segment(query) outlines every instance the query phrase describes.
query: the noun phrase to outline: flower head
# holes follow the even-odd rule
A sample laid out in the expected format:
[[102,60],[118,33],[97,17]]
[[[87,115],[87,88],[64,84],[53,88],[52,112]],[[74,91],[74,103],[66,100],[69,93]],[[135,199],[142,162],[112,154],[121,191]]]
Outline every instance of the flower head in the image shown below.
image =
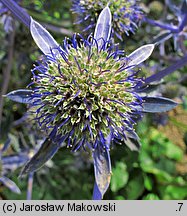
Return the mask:
[[136,76],[135,72],[128,73],[127,59],[119,57],[124,53],[118,50],[112,50],[109,43],[102,38],[103,44],[101,48],[98,47],[98,41],[91,37],[86,39],[75,37],[70,41],[65,40],[63,49],[64,51],[59,50],[60,55],[55,56],[45,59],[43,63],[36,67],[33,71],[34,77],[33,83],[34,85],[32,97],[33,105],[36,110],[37,115],[36,119],[41,127],[46,130],[53,131],[51,134],[51,139],[58,139],[59,142],[66,142],[68,146],[75,150],[87,146],[93,149],[97,147],[106,148],[108,139],[111,141],[125,139],[125,131],[131,131],[133,123],[132,119],[138,112],[136,107],[140,107],[142,102],[141,98],[134,92],[134,88],[141,82]]
[[[110,1],[109,2],[109,6],[111,11],[113,23],[112,29],[116,36],[121,39],[124,33],[128,35],[129,35],[129,31],[130,32],[134,33],[135,29],[136,29],[138,24],[140,21],[143,14],[139,5],[138,6],[138,1],[134,0],[112,0]],[[94,1],[90,0],[73,0],[73,2],[72,11],[77,14],[77,23],[84,23],[86,27],[85,26],[85,30],[92,29],[95,25],[99,15],[103,8],[108,4],[108,0],[98,0]]]
[[111,174],[111,166],[109,150],[111,145],[115,143],[123,142],[133,150],[137,150],[139,146],[139,139],[133,128],[133,124],[136,122],[135,118],[145,112],[161,112],[170,110],[178,104],[168,99],[152,97],[142,97],[141,92],[145,90],[146,86],[142,86],[142,79],[137,77],[138,73],[136,66],[146,60],[151,54],[155,44],[150,44],[140,47],[128,56],[124,57],[124,53],[116,48],[110,41],[111,29],[111,13],[108,6],[104,8],[99,16],[95,29],[94,36],[90,36],[86,39],[79,35],[75,35],[71,40],[65,39],[62,48],[53,38],[40,24],[31,19],[31,33],[37,45],[45,55],[44,60],[32,70],[33,75],[32,90],[17,90],[6,95],[12,100],[29,104],[32,111],[35,115],[35,119],[48,136],[42,144],[39,150],[25,166],[23,169],[22,174],[30,173],[38,169],[56,153],[60,147],[65,145],[72,148],[73,151],[83,148],[91,151],[93,159],[96,182],[94,188],[93,199],[101,199],[109,186]]

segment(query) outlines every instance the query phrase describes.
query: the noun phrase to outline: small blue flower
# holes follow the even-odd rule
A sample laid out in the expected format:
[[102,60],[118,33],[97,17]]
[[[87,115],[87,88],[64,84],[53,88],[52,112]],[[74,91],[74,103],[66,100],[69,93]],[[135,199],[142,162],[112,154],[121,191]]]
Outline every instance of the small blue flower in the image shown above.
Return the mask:
[[53,38],[41,25],[32,19],[30,27],[31,33],[37,45],[45,55],[42,61],[32,70],[33,80],[31,84],[32,90],[19,90],[11,92],[5,96],[15,101],[29,104],[30,110],[35,116],[35,119],[40,127],[47,135],[47,137],[36,154],[32,158],[25,166],[22,171],[22,174],[27,174],[38,169],[56,153],[61,147],[66,146],[70,148],[73,152],[79,149],[84,149],[92,153],[95,174],[94,199],[101,199],[109,186],[111,175],[111,171],[110,152],[111,146],[117,143],[125,143],[131,150],[138,150],[140,146],[138,136],[135,132],[133,126],[145,111],[154,113],[167,111],[175,107],[176,103],[166,98],[146,97],[141,95],[145,88],[142,78],[138,78],[138,71],[137,66],[147,59],[151,54],[154,48],[154,44],[143,45],[128,56],[124,56],[124,52],[118,49],[114,44],[110,43],[111,27],[112,16],[108,5],[102,11],[98,18],[94,34],[85,39],[80,35],[74,35],[72,39],[65,39],[62,48]]
[[92,30],[95,25],[99,15],[102,10],[108,3],[109,1],[109,6],[112,14],[112,23],[113,21],[112,31],[121,41],[124,34],[129,35],[129,32],[134,33],[137,28],[140,21],[143,15],[143,13],[139,5],[139,1],[135,0],[125,0],[127,1],[121,0],[110,0],[112,1],[102,0],[98,0],[94,1],[90,0],[73,0],[73,3],[72,10],[77,16],[77,22],[75,23],[83,24],[84,26],[84,31],[88,31],[88,28]]

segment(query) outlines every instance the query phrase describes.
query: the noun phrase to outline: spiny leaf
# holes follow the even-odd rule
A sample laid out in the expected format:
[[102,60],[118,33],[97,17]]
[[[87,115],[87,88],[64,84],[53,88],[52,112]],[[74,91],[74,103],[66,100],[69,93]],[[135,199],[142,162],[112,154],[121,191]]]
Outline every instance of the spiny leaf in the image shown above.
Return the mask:
[[106,6],[102,11],[100,14],[98,19],[97,22],[95,30],[94,37],[94,38],[99,41],[97,41],[99,48],[101,48],[102,47],[104,43],[103,40],[104,38],[104,41],[108,41],[110,37],[111,31],[111,22],[112,18],[110,10],[108,6]]
[[[94,165],[95,179],[97,186],[95,186],[94,191],[95,195],[92,196],[95,197],[97,197],[95,196],[102,198],[109,186],[111,177],[111,166],[110,157],[108,149],[102,150],[98,148],[96,148],[93,153]],[[99,194],[100,191],[100,196]]]
[[20,90],[16,90],[11,92],[4,96],[12,100],[13,101],[21,103],[25,103],[28,104],[32,102],[31,98],[32,92],[32,90],[22,89],[18,89]]
[[20,194],[21,192],[17,185],[11,180],[8,178],[4,176],[0,177],[0,182],[1,182],[8,188],[15,193]]
[[52,50],[54,54],[58,54],[58,52],[56,48],[60,47],[59,46],[58,44],[49,32],[41,25],[37,22],[31,18],[30,29],[31,34],[35,42],[42,52],[46,55],[51,55],[51,50]]
[[141,111],[146,112],[155,113],[164,112],[168,111],[174,108],[178,105],[177,103],[170,99],[165,98],[161,97],[147,97],[143,98],[143,110]]
[[131,68],[134,66],[138,65],[146,60],[152,53],[155,46],[154,44],[150,44],[142,46],[133,52],[127,57],[128,61],[128,66],[131,66]]
[[31,159],[31,160],[27,162],[27,163],[21,172],[20,176],[27,174],[31,172],[33,172],[37,170],[41,167],[50,159],[51,159],[58,150],[59,148],[59,144],[52,142],[48,137],[43,143],[38,151]]

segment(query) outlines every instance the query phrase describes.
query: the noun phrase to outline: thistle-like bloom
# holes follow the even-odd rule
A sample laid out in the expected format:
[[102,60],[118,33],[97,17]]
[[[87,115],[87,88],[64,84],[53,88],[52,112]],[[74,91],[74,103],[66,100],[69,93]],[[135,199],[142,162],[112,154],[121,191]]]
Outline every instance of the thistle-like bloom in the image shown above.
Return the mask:
[[[33,71],[33,78],[32,109],[37,113],[36,119],[41,128],[51,132],[50,138],[61,143],[66,142],[68,147],[71,147],[73,151],[77,151],[80,147],[94,149],[98,147],[99,149],[108,148],[111,141],[125,139],[125,131],[133,132],[133,117],[138,114],[143,100],[133,91],[142,80],[135,77],[136,73],[132,72],[130,75],[127,71],[129,65],[126,65],[127,59],[120,59],[121,51],[118,50],[112,51],[110,45],[105,39],[97,40],[91,37],[84,39],[74,35],[73,39],[69,41],[65,40],[63,50],[59,49],[59,55],[53,55],[47,58],[38,66]],[[102,46],[98,45],[102,42]]]
[[65,39],[62,47],[58,45],[51,35],[38,23],[31,19],[31,23],[30,30],[35,42],[45,55],[44,59],[33,70],[33,81],[31,84],[32,90],[19,90],[11,92],[6,96],[13,100],[29,104],[31,111],[35,114],[35,118],[41,128],[48,136],[37,153],[33,157],[24,167],[22,174],[29,173],[36,170],[41,166],[55,154],[59,148],[65,145],[75,151],[79,149],[84,149],[92,152],[96,180],[93,199],[101,199],[109,186],[111,174],[111,168],[109,151],[111,146],[116,143],[126,143],[133,151],[139,148],[139,139],[133,128],[136,118],[141,116],[141,112],[160,112],[169,110],[176,106],[176,103],[168,99],[151,97],[141,97],[142,87],[142,79],[138,78],[136,66],[147,59],[152,53],[154,46],[153,44],[146,45],[141,47],[128,56],[124,57],[124,53],[116,48],[109,42],[111,31],[111,13],[108,5],[101,13],[98,19],[94,35],[85,39],[79,35],[74,35],[72,40]]
[[85,25],[84,30],[93,29],[93,27],[95,27],[96,22],[100,13],[105,6],[109,3],[109,6],[111,11],[113,22],[112,31],[118,38],[122,40],[122,37],[124,34],[129,35],[129,32],[134,33],[138,26],[143,14],[137,0],[113,0],[109,1],[105,0],[98,0],[94,1],[90,0],[73,0],[73,2],[72,11],[77,14],[77,23]]

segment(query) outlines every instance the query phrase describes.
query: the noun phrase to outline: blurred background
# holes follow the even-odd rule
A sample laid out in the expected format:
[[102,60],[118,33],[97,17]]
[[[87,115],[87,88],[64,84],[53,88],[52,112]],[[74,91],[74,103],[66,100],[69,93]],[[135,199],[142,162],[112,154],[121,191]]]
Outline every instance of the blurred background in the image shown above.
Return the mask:
[[[109,190],[103,199],[141,200],[168,199],[187,199],[187,65],[165,78],[159,85],[155,84],[156,88],[152,94],[168,97],[178,102],[177,108],[167,113],[150,115],[146,114],[143,119],[137,124],[136,129],[142,144],[140,152],[133,152],[124,145],[120,146],[116,145],[111,151],[112,169],[113,173]],[[0,16],[0,124],[0,145],[2,161],[0,165],[0,177],[5,176],[15,182],[21,190],[21,194],[14,193],[8,183],[0,183],[0,199],[26,199],[31,191],[32,179],[28,177],[18,178],[22,166],[32,155],[44,135],[39,133],[36,126],[29,121],[20,120],[24,115],[27,109],[26,105],[13,102],[1,96],[11,91],[24,88],[31,82],[31,70],[36,61],[41,58],[41,53],[31,37],[28,29],[11,17],[10,11]],[[71,153],[68,149],[62,148],[44,167],[34,174],[32,194],[32,199],[91,199],[94,182],[94,172],[91,159],[86,152]],[[36,20],[46,27],[60,45],[65,37],[70,37],[75,32],[82,32],[79,25],[74,25],[77,16],[71,12],[71,1],[65,0],[19,0],[19,4]],[[172,37],[157,46],[151,57],[143,64],[140,72],[143,76],[147,77],[176,62],[187,52],[187,39],[181,34]],[[120,48],[125,50],[127,55],[142,45],[153,42],[163,30],[143,21],[135,33],[136,34],[124,35],[124,42],[117,40]],[[142,0],[140,4],[144,12],[149,18],[168,23],[178,23],[177,16],[168,5],[168,1]],[[6,142],[10,144],[5,151],[1,151]],[[177,5],[180,1],[172,1]],[[183,30],[187,33],[187,28]]]

